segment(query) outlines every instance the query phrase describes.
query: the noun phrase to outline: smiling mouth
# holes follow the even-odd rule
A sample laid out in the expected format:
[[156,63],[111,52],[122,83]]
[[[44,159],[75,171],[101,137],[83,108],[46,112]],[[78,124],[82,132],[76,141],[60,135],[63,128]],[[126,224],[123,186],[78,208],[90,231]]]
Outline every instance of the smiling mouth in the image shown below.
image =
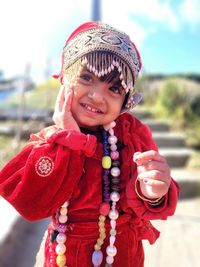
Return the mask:
[[99,109],[92,107],[90,105],[82,103],[81,105],[85,108],[83,109],[86,109],[88,111],[100,114],[103,114],[103,112]]

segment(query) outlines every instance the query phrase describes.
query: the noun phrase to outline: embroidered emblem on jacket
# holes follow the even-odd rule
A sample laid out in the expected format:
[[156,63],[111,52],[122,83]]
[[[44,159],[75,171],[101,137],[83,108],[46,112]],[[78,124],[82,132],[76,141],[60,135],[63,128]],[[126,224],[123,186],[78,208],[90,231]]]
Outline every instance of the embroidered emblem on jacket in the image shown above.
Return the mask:
[[40,158],[37,162],[35,166],[36,173],[40,176],[44,177],[48,176],[52,173],[54,168],[54,164],[53,160],[50,157],[44,156]]

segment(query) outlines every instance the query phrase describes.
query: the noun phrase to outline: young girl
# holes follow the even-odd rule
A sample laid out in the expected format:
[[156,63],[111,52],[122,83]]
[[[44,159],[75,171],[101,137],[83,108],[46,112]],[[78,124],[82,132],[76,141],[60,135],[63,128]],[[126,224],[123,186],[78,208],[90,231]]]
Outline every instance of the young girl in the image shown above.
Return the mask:
[[61,72],[59,76],[62,85],[56,101],[55,112],[53,118],[55,125],[44,129],[40,133],[31,135],[30,140],[23,150],[15,157],[1,170],[0,179],[0,195],[10,202],[22,216],[31,221],[38,220],[52,216],[52,221],[48,228],[44,252],[44,264],[38,263],[37,266],[52,267],[56,266],[81,267],[99,266],[128,267],[144,267],[144,256],[142,244],[142,239],[147,239],[151,244],[155,242],[160,233],[151,225],[150,220],[165,219],[174,213],[178,196],[178,185],[170,178],[170,169],[165,159],[159,154],[151,136],[150,129],[128,112],[141,100],[140,94],[134,92],[133,86],[141,68],[141,60],[138,51],[127,35],[107,25],[95,22],[89,22],[82,25],[72,33],[67,41],[63,51]]

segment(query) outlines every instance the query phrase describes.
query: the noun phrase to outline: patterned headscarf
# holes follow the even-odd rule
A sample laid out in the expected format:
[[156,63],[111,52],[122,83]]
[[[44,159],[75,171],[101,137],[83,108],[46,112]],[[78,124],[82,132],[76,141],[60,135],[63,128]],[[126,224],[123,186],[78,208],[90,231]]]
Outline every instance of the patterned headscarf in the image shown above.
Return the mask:
[[141,99],[141,94],[135,93],[134,86],[136,79],[141,68],[141,60],[140,55],[136,47],[127,34],[116,29],[106,24],[98,22],[87,22],[78,27],[69,37],[64,47],[62,57],[62,67],[60,77],[62,83],[64,77],[69,81],[75,80],[82,67],[86,67],[89,71],[93,73],[98,77],[106,75],[116,68],[118,71],[121,84],[127,94],[125,106],[123,104],[122,112],[132,109]]

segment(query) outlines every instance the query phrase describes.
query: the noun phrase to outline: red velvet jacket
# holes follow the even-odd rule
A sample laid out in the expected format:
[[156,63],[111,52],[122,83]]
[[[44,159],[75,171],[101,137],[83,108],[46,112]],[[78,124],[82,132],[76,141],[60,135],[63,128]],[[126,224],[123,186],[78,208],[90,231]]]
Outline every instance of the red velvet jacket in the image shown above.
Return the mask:
[[[101,161],[103,153],[101,144],[94,135],[58,129],[54,125],[43,130],[38,134],[32,134],[29,142],[22,151],[7,164],[0,172],[0,195],[10,202],[22,216],[31,221],[38,220],[51,216],[66,200],[70,200],[70,204],[68,213],[69,217],[69,223],[93,223],[97,224],[99,213],[99,207],[102,200],[102,172]],[[169,191],[165,198],[165,201],[158,207],[154,207],[145,202],[138,197],[134,189],[135,180],[137,176],[136,165],[132,159],[135,151],[157,150],[156,146],[153,141],[149,128],[141,123],[138,119],[129,114],[123,114],[117,119],[117,123],[115,129],[115,134],[124,145],[120,152],[121,158],[121,166],[120,185],[121,189],[119,210],[121,215],[118,220],[119,225],[128,221],[133,227],[138,240],[144,239],[148,239],[150,243],[154,243],[160,233],[151,225],[150,220],[161,219],[165,219],[174,213],[176,207],[178,196],[178,185],[172,180]]]

